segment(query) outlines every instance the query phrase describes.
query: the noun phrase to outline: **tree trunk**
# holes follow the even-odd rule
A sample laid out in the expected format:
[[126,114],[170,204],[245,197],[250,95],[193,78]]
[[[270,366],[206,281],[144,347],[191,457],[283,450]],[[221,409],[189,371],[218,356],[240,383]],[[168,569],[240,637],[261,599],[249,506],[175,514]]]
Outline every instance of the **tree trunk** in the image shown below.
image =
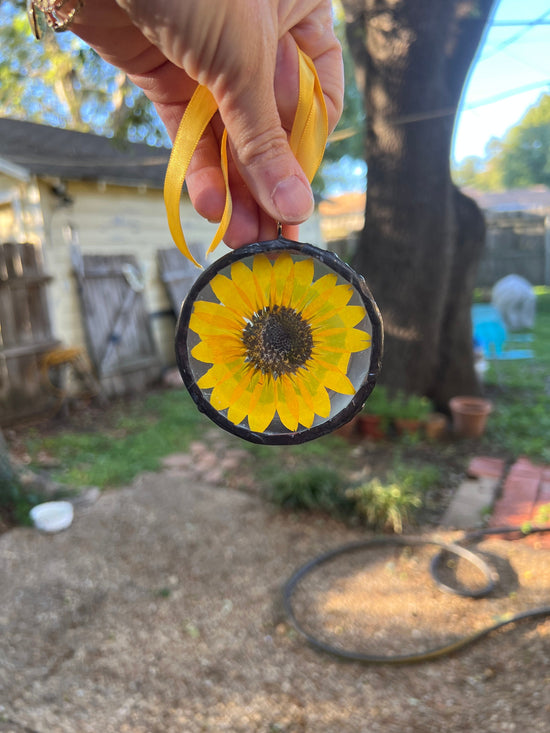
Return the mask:
[[476,394],[479,388],[474,369],[470,308],[475,275],[484,240],[484,220],[476,204],[461,194],[453,185],[450,172],[451,143],[457,107],[469,67],[479,43],[494,0],[342,0],[346,11],[348,38],[366,103],[368,186],[365,223],[354,265],[365,277],[382,311],[385,330],[385,349],[381,380],[391,388],[428,395],[442,409],[453,394]]

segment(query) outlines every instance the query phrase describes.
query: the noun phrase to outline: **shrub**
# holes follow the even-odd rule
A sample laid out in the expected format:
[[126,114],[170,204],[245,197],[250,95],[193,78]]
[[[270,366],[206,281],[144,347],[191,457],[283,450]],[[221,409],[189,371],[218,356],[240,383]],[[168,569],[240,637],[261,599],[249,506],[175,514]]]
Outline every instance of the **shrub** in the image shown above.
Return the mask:
[[426,397],[413,394],[407,395],[401,392],[396,395],[395,400],[397,404],[396,409],[396,417],[405,419],[416,420],[425,420],[429,414],[433,411],[433,406],[430,400]]
[[413,419],[424,419],[433,411],[433,406],[431,402],[428,398],[421,396],[412,394],[408,395],[400,390],[392,395],[388,392],[387,388],[382,385],[376,385],[366,402],[363,409],[364,413],[379,415],[390,420],[398,418]]
[[382,482],[379,478],[375,478],[355,488],[351,488],[346,491],[346,495],[354,504],[355,513],[375,530],[391,530],[396,533],[401,533],[405,523],[411,519],[415,511],[422,506],[422,495],[436,484],[440,477],[439,469],[434,466],[424,466],[420,468],[408,468],[399,464],[388,473],[386,482]]
[[377,415],[391,419],[395,416],[394,411],[395,406],[388,393],[387,389],[382,385],[376,385],[367,400],[363,408],[363,412],[367,414]]
[[325,466],[318,466],[305,467],[294,471],[283,471],[272,477],[269,483],[269,498],[275,503],[285,508],[292,509],[317,509],[330,512],[341,512],[348,503],[342,488],[342,477],[338,472]]
[[377,530],[391,529],[396,533],[402,533],[404,523],[408,521],[411,511],[420,507],[422,502],[419,496],[414,492],[395,483],[384,484],[376,478],[353,489],[349,489],[346,494],[355,504],[356,512],[368,525]]

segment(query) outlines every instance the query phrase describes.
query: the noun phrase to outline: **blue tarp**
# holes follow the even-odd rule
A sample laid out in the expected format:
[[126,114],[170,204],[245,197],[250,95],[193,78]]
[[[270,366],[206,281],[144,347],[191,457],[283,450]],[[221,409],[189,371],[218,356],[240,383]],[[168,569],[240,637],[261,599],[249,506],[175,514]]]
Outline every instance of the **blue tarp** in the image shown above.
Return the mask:
[[[474,344],[482,349],[485,358],[507,360],[533,358],[533,351],[529,349],[509,349],[510,338],[503,320],[498,310],[491,305],[485,304],[475,304],[471,310],[472,316],[473,334]],[[523,335],[522,340],[519,336],[512,339],[529,341],[528,335]]]

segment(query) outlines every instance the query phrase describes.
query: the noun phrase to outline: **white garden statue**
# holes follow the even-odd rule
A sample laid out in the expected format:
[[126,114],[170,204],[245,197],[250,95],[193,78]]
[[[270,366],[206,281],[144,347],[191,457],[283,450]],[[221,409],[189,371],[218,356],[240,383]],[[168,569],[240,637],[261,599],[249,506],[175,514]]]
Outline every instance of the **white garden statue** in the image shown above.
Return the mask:
[[515,274],[511,274],[496,282],[492,291],[492,304],[500,313],[507,328],[511,331],[533,328],[535,322],[536,296],[532,285],[524,278]]

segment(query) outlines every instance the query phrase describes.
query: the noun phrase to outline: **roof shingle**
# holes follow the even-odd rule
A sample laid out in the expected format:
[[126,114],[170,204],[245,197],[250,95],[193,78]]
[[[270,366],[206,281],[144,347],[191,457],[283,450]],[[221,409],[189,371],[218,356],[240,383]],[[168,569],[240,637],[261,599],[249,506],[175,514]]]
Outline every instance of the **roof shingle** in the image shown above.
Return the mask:
[[98,180],[125,185],[146,185],[157,188],[162,188],[170,150],[162,147],[155,147],[140,143],[120,143],[111,138],[13,119],[0,118],[0,157],[23,168],[40,177],[53,177],[65,180]]

